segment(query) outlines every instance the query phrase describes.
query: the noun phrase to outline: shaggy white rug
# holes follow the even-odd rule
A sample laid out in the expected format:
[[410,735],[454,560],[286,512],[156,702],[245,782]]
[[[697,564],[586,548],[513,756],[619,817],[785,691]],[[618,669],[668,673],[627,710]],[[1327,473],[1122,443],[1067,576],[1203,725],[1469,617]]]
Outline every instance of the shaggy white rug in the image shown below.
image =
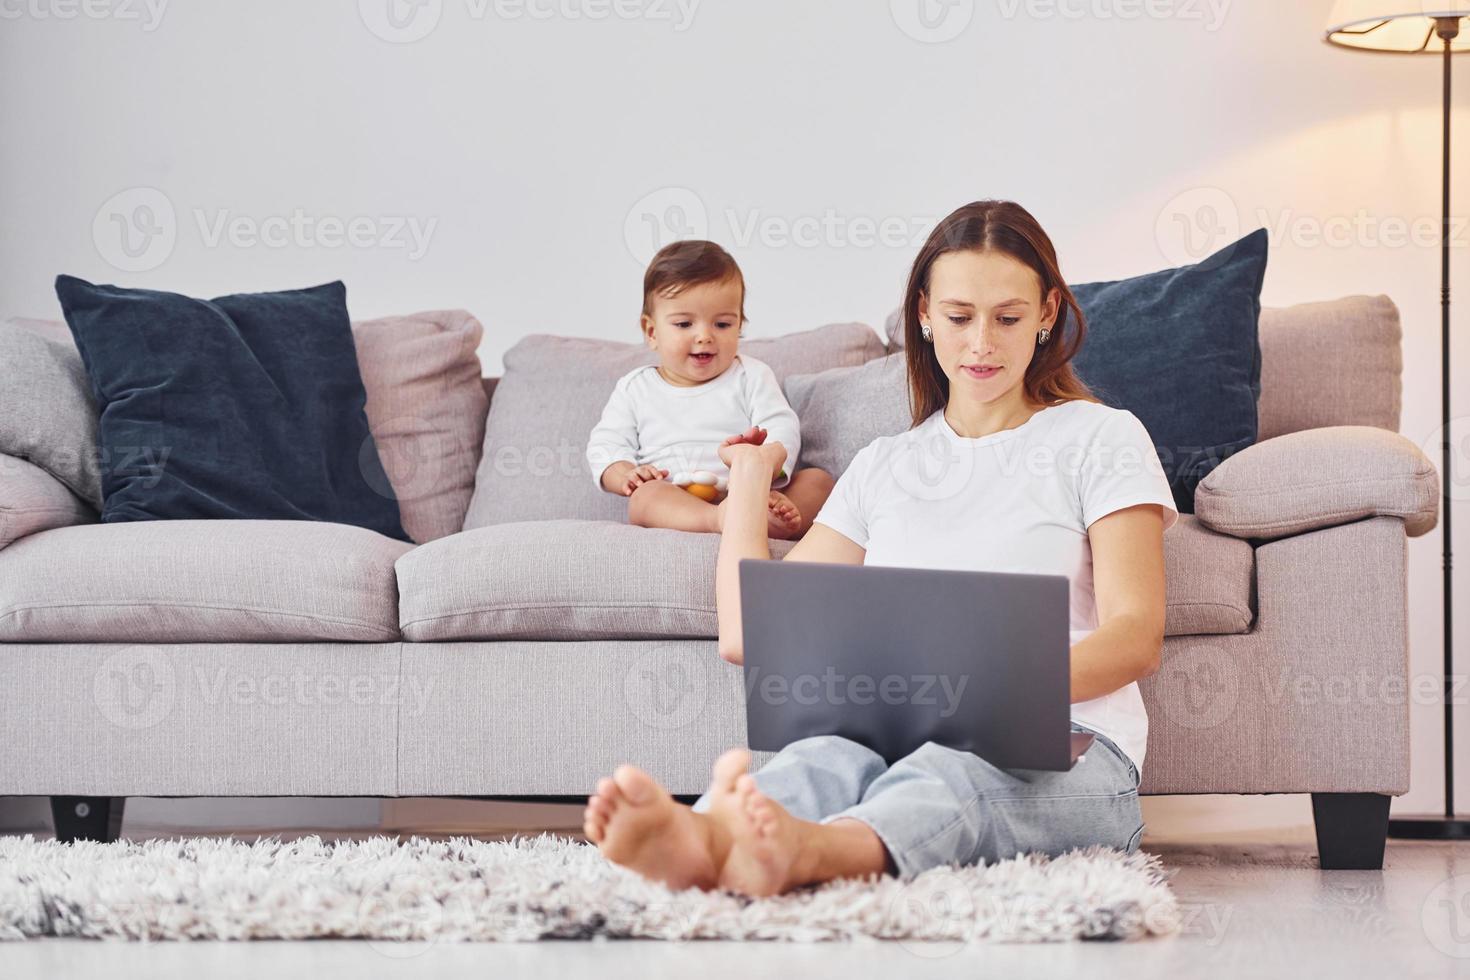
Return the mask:
[[1178,932],[1180,912],[1157,856],[1094,846],[1051,859],[1029,854],[988,866],[934,869],[907,880],[888,877],[842,881],[772,899],[753,900],[724,892],[672,891],[607,862],[589,845],[545,835],[502,842],[378,837],[358,841],[189,839],[62,844],[25,837],[0,838],[0,940],[50,936],[144,940],[362,938],[378,940],[477,941],[614,938],[822,941],[864,938],[960,942],[1130,940]]

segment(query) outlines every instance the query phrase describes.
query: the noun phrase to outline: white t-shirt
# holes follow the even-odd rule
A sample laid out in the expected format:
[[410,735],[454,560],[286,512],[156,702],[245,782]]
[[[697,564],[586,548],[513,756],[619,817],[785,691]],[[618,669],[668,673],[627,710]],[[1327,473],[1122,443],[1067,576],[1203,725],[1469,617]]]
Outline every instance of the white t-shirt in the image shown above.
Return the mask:
[[725,439],[756,425],[768,430],[767,441],[779,441],[786,448],[785,477],[773,482],[773,486],[785,486],[794,470],[800,447],[799,419],[787,401],[771,368],[760,360],[741,354],[718,376],[697,386],[681,387],[665,381],[654,366],[639,367],[620,378],[589,440],[586,457],[594,480],[600,488],[602,473],[613,463],[625,459],[640,465],[652,464],[669,470],[671,476],[682,471],[706,470],[728,478],[728,467],[719,459],[718,448]]
[[[1153,442],[1142,423],[1131,412],[1079,399],[1042,409],[1020,426],[974,439],[957,436],[940,410],[909,432],[877,439],[858,453],[815,519],[867,549],[864,564],[983,571],[1007,571],[1067,575],[1070,585],[1070,639],[1074,644],[1098,627],[1087,526],[1113,511],[1145,502],[1162,505],[1166,530],[1179,517]],[[1114,740],[1142,772],[1149,720],[1136,681],[1108,695],[1071,705],[1071,719]]]

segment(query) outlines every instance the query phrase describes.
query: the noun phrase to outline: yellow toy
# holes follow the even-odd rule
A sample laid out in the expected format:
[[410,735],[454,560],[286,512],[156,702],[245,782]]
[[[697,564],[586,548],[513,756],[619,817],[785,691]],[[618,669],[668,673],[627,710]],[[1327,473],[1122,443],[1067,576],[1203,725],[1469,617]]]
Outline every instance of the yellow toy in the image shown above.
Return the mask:
[[723,498],[728,486],[728,477],[709,471],[700,470],[696,471],[681,471],[668,477],[674,485],[679,486],[700,499],[713,503]]

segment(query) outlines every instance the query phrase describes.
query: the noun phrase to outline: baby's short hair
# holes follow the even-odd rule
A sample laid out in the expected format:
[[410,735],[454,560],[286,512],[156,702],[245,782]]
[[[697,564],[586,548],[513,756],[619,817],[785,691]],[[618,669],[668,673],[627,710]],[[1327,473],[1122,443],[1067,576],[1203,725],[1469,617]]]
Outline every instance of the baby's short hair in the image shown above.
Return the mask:
[[680,240],[665,246],[656,253],[645,272],[643,288],[643,315],[651,315],[653,296],[675,296],[687,287],[732,280],[739,284],[741,291],[741,303],[739,312],[742,323],[746,320],[744,305],[745,284],[738,264],[723,248],[714,242],[703,240]]

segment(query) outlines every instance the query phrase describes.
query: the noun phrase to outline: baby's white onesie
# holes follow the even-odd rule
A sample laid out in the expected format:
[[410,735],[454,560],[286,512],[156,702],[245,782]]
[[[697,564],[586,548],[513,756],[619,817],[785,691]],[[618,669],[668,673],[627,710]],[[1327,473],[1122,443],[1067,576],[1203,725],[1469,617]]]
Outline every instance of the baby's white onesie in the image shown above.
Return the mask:
[[653,365],[637,368],[620,378],[587,445],[587,460],[594,480],[600,488],[602,473],[614,462],[627,459],[638,465],[651,464],[668,470],[671,476],[682,471],[706,470],[728,478],[728,468],[718,457],[718,448],[725,439],[755,425],[767,430],[767,442],[778,441],[786,448],[785,477],[772,482],[774,487],[785,486],[794,470],[800,447],[799,418],[786,400],[770,366],[747,355],[737,355],[729,368],[707,383],[689,387],[675,386],[664,380]]

